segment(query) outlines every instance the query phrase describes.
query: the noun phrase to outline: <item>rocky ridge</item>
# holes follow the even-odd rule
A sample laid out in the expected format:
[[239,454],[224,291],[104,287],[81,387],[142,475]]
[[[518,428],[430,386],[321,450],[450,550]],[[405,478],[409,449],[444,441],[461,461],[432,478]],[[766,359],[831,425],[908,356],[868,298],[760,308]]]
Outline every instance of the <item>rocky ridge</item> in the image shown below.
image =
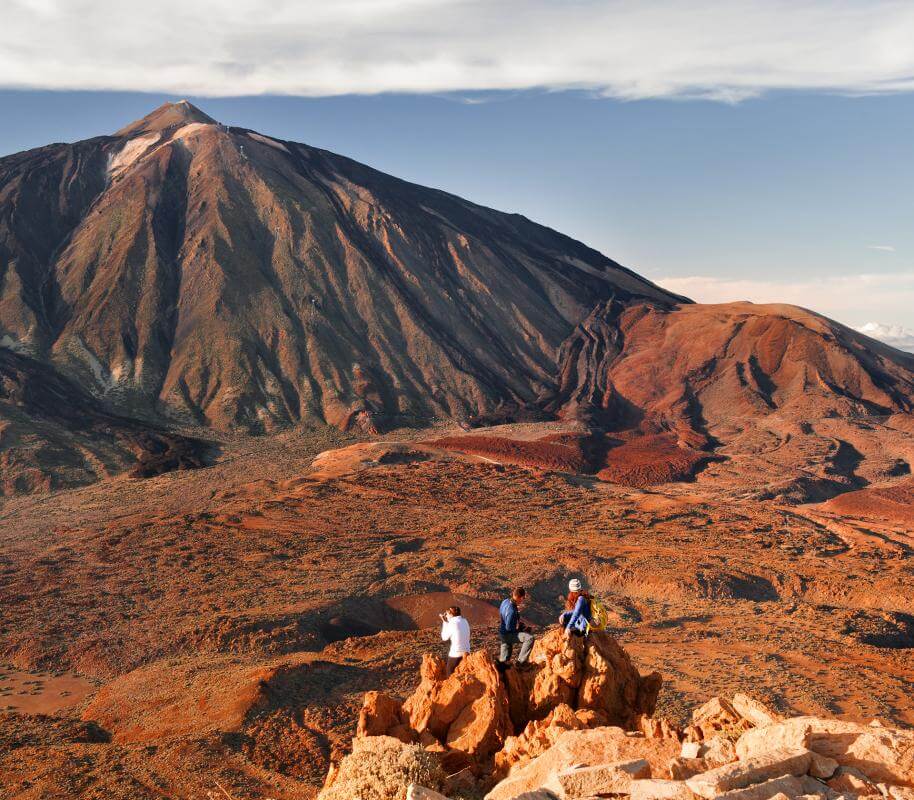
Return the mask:
[[869,725],[813,716],[786,718],[749,696],[715,697],[693,711],[690,725],[683,729],[652,716],[662,681],[658,673],[640,677],[623,649],[610,636],[596,631],[587,640],[567,639],[555,629],[536,643],[533,671],[497,670],[485,651],[467,656],[450,677],[444,677],[442,661],[428,655],[422,664],[420,686],[404,703],[379,692],[366,693],[352,753],[332,766],[319,800],[402,798],[409,800],[440,800],[485,795],[485,800],[582,800],[608,796],[647,800],[779,800],[793,798],[910,800],[914,795],[914,732],[873,720]]

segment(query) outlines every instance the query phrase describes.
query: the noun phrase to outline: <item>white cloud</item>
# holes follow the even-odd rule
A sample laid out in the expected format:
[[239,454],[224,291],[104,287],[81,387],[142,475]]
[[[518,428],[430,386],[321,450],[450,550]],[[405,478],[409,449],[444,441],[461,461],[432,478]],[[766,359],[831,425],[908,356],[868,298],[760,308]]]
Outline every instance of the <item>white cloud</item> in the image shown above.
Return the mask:
[[899,349],[914,353],[914,331],[899,325],[887,325],[876,322],[869,322],[857,328],[858,331],[888,344]]
[[847,275],[796,280],[755,280],[697,276],[661,278],[655,281],[665,288],[704,303],[719,303],[743,300],[759,303],[787,303],[805,307],[852,326],[874,319],[888,319],[904,325],[914,327],[914,272],[895,272]]
[[891,253],[895,253],[897,249],[893,246],[889,245],[869,245],[868,248],[872,250]]
[[218,96],[266,93],[321,95],[391,91],[423,92],[537,88],[580,88],[619,98],[708,97],[731,102],[774,88],[826,90],[856,93],[911,91],[914,87],[914,5],[900,0],[602,0],[276,0],[157,0],[4,0],[0,30],[0,85],[25,88],[142,90]]

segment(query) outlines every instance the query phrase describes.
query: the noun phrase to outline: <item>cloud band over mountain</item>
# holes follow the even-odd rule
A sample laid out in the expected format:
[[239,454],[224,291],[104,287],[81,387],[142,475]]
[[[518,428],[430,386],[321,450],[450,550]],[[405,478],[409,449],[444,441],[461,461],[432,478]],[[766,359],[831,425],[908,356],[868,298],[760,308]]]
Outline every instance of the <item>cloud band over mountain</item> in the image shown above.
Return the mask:
[[21,88],[161,91],[212,96],[231,96],[268,93],[313,96],[353,93],[470,91],[574,88],[618,98],[703,97],[733,101],[774,89],[808,89],[858,94],[914,90],[914,6],[900,2],[783,2],[757,0],[740,2],[593,2],[441,0],[340,0],[332,4],[321,2],[188,1],[63,3],[52,0],[13,0],[5,6],[0,36],[0,86]]

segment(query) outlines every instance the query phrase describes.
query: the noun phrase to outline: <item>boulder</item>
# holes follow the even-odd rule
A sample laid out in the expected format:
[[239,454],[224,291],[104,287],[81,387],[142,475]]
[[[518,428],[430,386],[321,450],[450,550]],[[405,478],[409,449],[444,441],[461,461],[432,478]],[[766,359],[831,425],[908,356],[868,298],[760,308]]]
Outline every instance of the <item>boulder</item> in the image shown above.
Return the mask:
[[531,720],[519,736],[508,738],[502,750],[496,754],[495,761],[496,774],[504,775],[515,765],[525,763],[550,748],[562,733],[569,730],[576,730],[589,727],[567,704],[559,704],[544,720]]
[[794,799],[808,796],[819,797],[823,796],[821,789],[827,788],[808,776],[800,776],[786,775],[742,788],[728,791],[717,796],[716,800],[773,800],[784,797]]
[[734,706],[731,702],[721,697],[713,697],[701,706],[693,711],[691,729],[693,733],[692,737],[700,740],[714,738],[721,734],[732,735],[754,727],[754,723],[744,717]]
[[799,776],[804,775],[808,772],[813,755],[807,750],[774,750],[753,756],[748,759],[716,768],[687,779],[686,783],[693,792],[705,798],[714,798],[731,790],[745,788],[771,779],[788,775]]
[[523,793],[544,787],[553,775],[577,765],[595,765],[643,759],[647,761],[652,770],[651,774],[661,775],[671,759],[678,755],[680,744],[677,739],[649,739],[639,733],[627,732],[617,727],[603,727],[586,730],[573,730],[562,733],[553,746],[526,764],[515,766],[506,778],[497,784],[486,796],[487,800],[507,800]]
[[667,767],[666,771],[670,779],[677,780],[683,780],[705,772],[711,767],[702,758],[683,758],[681,756],[670,761]]
[[914,786],[914,730],[904,730],[815,717],[797,717],[746,732],[740,737],[736,747],[739,758],[745,759],[775,748],[805,748],[833,759],[841,766],[859,768],[871,781],[904,786]]
[[435,656],[426,655],[420,668],[421,683],[412,696],[405,701],[402,707],[402,716],[418,737],[428,733],[449,749],[465,753],[480,763],[499,750],[512,731],[507,694],[505,687],[490,655],[484,651],[477,651],[466,656],[450,676],[446,676],[444,662]]
[[631,800],[696,800],[697,796],[688,787],[685,781],[656,779],[648,779],[632,781],[629,791]]
[[782,721],[783,717],[775,712],[759,701],[744,694],[738,693],[734,695],[731,706],[742,718],[747,720],[757,727]]
[[392,729],[402,723],[401,714],[402,704],[397,700],[381,692],[375,691],[369,691],[364,696],[357,727],[356,737],[385,735]]
[[879,789],[862,771],[854,767],[839,767],[831,778],[826,780],[826,784],[833,790],[840,793],[850,793],[856,795],[880,795]]
[[377,691],[365,694],[356,736],[390,735],[406,743],[416,742],[448,759],[464,754],[478,775],[491,770],[494,755],[496,774],[505,775],[514,766],[526,762],[544,752],[567,730],[612,726],[643,730],[647,736],[662,739],[679,736],[679,731],[664,720],[651,720],[661,682],[657,673],[642,678],[618,643],[604,632],[593,632],[588,638],[565,637],[561,629],[551,630],[536,641],[531,658],[533,671],[499,670],[485,650],[468,655],[448,677],[443,659],[427,654],[420,665],[420,683],[410,697],[402,703]]
[[632,781],[641,778],[649,778],[651,774],[650,766],[646,760],[641,759],[625,762],[620,762],[590,766],[575,766],[554,774],[546,783],[544,787],[557,795],[560,800],[574,800],[608,794],[628,794]]
[[711,769],[725,765],[737,760],[737,755],[734,743],[728,738],[721,736],[717,736],[710,739],[705,740],[700,744],[698,756],[705,761],[709,769]]

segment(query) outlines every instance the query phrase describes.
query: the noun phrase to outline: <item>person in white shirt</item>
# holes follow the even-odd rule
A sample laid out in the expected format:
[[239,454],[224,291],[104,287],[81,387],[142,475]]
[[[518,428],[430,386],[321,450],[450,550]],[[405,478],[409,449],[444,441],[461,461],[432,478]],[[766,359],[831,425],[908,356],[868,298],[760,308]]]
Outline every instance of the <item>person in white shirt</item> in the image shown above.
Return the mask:
[[450,643],[446,667],[446,673],[449,677],[461,661],[470,651],[470,629],[468,621],[462,617],[458,606],[450,606],[444,614],[439,615],[442,621],[441,637],[443,641]]

